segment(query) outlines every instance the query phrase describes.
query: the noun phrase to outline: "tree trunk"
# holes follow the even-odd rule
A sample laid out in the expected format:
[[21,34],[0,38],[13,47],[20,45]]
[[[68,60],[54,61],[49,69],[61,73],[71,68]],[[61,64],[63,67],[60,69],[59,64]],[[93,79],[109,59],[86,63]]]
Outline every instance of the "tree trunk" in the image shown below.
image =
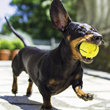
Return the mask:
[[92,25],[96,27],[96,28],[101,34],[105,35],[110,33],[110,0],[78,0],[77,3],[78,3],[77,6],[77,18],[78,22],[85,22]]
[[106,45],[104,46],[100,46],[100,50],[98,55],[94,58],[94,62],[93,63],[89,65],[85,64],[83,64],[83,66],[88,67],[94,69],[106,71],[110,72],[110,0],[77,0],[77,21],[80,22],[84,22],[94,26],[99,32],[101,34],[104,36],[104,40],[106,41]]

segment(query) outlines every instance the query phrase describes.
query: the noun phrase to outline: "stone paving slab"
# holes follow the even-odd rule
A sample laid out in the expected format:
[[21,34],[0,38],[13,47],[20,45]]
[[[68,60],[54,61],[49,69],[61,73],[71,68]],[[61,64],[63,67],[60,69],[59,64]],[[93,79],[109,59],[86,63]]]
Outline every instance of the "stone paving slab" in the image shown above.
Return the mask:
[[[83,85],[83,89],[85,92],[94,94],[95,97],[93,101],[83,101],[83,100],[78,98],[74,92],[71,86],[63,92],[59,94],[52,97],[52,104],[54,108],[54,110],[110,110],[110,74],[105,72],[97,71],[88,69],[84,69],[84,73],[85,73],[83,77],[84,84]],[[28,85],[28,75],[23,72],[18,78],[18,94],[15,96],[11,93],[12,79],[11,62],[12,61],[0,61],[0,110],[39,110],[42,104],[42,97],[39,92],[37,87],[34,84],[33,87],[33,93],[31,97],[27,97],[25,96],[27,87]]]

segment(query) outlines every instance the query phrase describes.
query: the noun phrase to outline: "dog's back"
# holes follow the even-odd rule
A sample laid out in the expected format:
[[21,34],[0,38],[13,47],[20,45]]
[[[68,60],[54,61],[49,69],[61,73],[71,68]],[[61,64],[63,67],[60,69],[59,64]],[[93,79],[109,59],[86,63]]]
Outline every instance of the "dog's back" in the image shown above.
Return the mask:
[[20,76],[18,75],[23,71],[27,72],[25,73],[30,73],[30,70],[34,70],[31,68],[38,68],[36,67],[35,67],[35,63],[38,64],[42,57],[46,52],[46,51],[41,50],[36,47],[26,47],[22,49],[19,51],[19,52],[14,58],[12,62],[12,67],[14,72],[16,76]]

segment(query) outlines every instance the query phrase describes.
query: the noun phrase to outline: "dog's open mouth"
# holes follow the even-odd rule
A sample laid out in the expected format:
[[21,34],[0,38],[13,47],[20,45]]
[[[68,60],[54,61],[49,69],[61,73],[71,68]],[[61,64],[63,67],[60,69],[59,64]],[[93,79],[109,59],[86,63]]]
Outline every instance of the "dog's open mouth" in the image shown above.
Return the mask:
[[80,46],[82,42],[80,43],[76,46],[77,51],[80,53],[80,54],[82,58],[82,61],[85,63],[89,64],[93,62],[93,58],[91,56],[91,58],[83,56],[80,52]]
[[81,55],[82,56],[82,60],[84,63],[88,63],[88,64],[93,62],[93,58],[90,58],[84,57]]

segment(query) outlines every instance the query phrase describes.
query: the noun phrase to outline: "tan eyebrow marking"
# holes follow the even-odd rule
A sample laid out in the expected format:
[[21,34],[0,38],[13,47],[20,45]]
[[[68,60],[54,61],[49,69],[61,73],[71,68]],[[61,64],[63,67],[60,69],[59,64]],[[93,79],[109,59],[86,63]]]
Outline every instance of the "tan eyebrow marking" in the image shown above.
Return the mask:
[[89,27],[89,29],[92,29],[92,27]]
[[84,28],[84,25],[81,25],[82,28]]

